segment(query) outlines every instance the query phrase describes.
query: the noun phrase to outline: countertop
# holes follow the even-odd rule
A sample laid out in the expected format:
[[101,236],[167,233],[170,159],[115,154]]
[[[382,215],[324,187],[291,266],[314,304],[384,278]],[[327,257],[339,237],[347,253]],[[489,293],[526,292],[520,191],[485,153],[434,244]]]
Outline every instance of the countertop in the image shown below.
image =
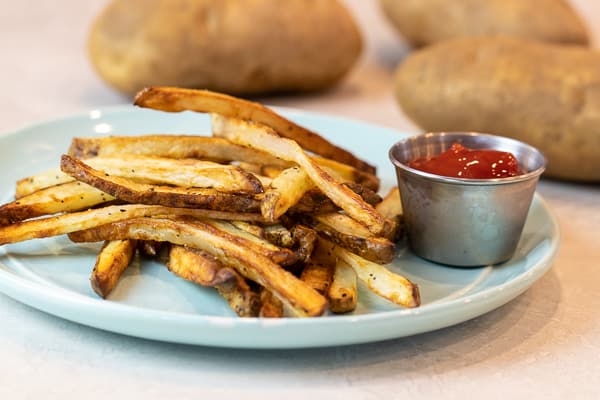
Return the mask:
[[[538,189],[558,218],[562,236],[560,249],[551,269],[525,293],[496,310],[459,325],[424,334],[371,344],[317,349],[274,351],[240,350],[180,345],[139,339],[88,328],[41,312],[0,294],[0,399],[140,398],[147,399],[188,398],[298,399],[303,398],[356,399],[410,398],[485,399],[524,398],[530,399],[597,398],[600,387],[600,233],[600,186],[543,180]],[[85,53],[85,40],[92,18],[106,2],[86,0],[26,0],[17,2],[0,0],[0,39],[0,131],[5,132],[35,122],[109,105],[129,103],[128,99],[109,89],[92,70]],[[379,12],[376,1],[347,1],[362,27],[366,48],[361,61],[342,84],[329,92],[312,95],[260,98],[264,102],[366,120],[405,132],[419,131],[401,112],[390,91],[394,67],[409,50]],[[588,23],[597,47],[600,37],[600,3],[590,0],[573,1]]]

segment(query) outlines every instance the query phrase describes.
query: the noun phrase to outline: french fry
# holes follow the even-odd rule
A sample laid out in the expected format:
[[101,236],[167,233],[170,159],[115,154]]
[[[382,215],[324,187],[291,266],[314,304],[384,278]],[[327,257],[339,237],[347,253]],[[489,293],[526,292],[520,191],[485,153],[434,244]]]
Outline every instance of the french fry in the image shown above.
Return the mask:
[[347,263],[338,261],[334,267],[333,277],[330,285],[328,289],[329,308],[334,313],[345,313],[353,311],[356,307],[358,298],[357,289],[357,276],[354,270]]
[[311,159],[320,166],[327,172],[341,182],[352,182],[357,183],[376,192],[379,190],[380,182],[379,178],[374,174],[364,170],[326,158],[314,156]]
[[394,224],[382,216],[359,196],[347,187],[336,181],[312,160],[297,143],[289,139],[281,138],[273,131],[267,127],[236,120],[228,119],[218,115],[213,115],[212,119],[213,125],[213,133],[239,144],[246,145],[266,151],[279,158],[297,163],[307,174],[316,186],[349,215],[367,227],[372,233],[384,236],[388,235]]
[[326,214],[311,215],[306,214],[301,217],[302,221],[314,229],[323,237],[342,247],[371,261],[381,264],[386,264],[391,262],[396,254],[395,244],[387,238],[375,236],[362,225],[346,215],[339,213],[328,213]]
[[308,286],[265,256],[241,244],[230,234],[199,220],[193,219],[183,219],[177,220],[161,218],[134,218],[100,226],[96,226],[91,232],[96,240],[119,239],[156,240],[196,248],[210,253],[220,261],[235,268],[239,273],[247,278],[256,282],[270,290],[283,302],[293,309],[296,316],[301,317],[322,315],[327,303],[326,299],[313,289]]
[[265,152],[238,145],[221,138],[202,136],[180,135],[143,135],[139,136],[114,136],[97,138],[93,137],[73,137],[68,153],[72,157],[80,159],[86,159],[94,157],[117,157],[125,155],[153,156],[180,159],[199,159],[223,163],[234,161],[242,161],[255,164],[268,164],[289,167],[289,163],[278,159]]
[[15,192],[15,198],[18,199],[31,194],[39,190],[55,186],[74,181],[74,178],[64,173],[58,168],[54,168],[44,172],[18,180],[16,183]]
[[396,304],[406,307],[416,307],[420,305],[420,296],[418,286],[411,282],[403,276],[394,273],[382,265],[374,263],[350,252],[336,245],[335,253],[340,260],[352,267],[361,281],[365,283],[372,292]]
[[327,294],[333,278],[334,267],[331,265],[327,265],[315,262],[308,262],[302,271],[300,278],[301,280],[321,294],[326,296]]
[[381,214],[390,219],[394,219],[399,216],[403,214],[402,204],[398,187],[394,185],[380,203],[376,205],[376,208]]
[[219,93],[203,90],[198,90],[169,87],[151,87],[138,92],[133,103],[138,106],[169,112],[179,112],[187,110],[208,113],[217,113],[224,116],[261,123],[272,128],[282,136],[293,140],[306,149],[322,156],[351,165],[374,174],[376,168],[345,150],[335,145],[325,139],[317,133],[300,126],[276,113],[261,104],[244,100]]
[[98,205],[102,203],[114,200],[114,197],[86,184],[79,182],[69,182],[45,188],[19,198],[12,202],[0,206],[0,225],[6,225],[27,219],[55,213],[77,211]]
[[61,159],[61,167],[62,171],[69,174],[78,180],[85,183],[126,202],[175,207],[207,208],[226,211],[249,212],[257,211],[260,206],[259,201],[252,197],[220,192],[213,189],[173,187],[138,183],[129,179],[111,175],[91,168],[83,162],[64,154]]
[[260,306],[260,300],[258,294],[252,290],[243,277],[233,269],[225,266],[214,257],[207,252],[192,248],[178,245],[171,245],[169,252],[169,260],[167,264],[168,269],[176,275],[182,278],[202,286],[214,287],[239,317],[257,317]]
[[103,298],[106,298],[113,290],[120,278],[122,274],[129,265],[135,254],[136,244],[135,240],[124,239],[122,240],[110,240],[105,242],[97,257],[96,262],[90,277],[91,286],[96,293]]
[[314,183],[303,170],[297,167],[292,167],[282,171],[278,176],[273,179],[270,186],[263,195],[261,202],[261,212],[265,219],[274,221],[277,220],[300,200],[307,191],[314,187]]
[[[153,156],[123,155],[119,157],[98,157],[86,159],[84,163],[97,170],[100,170],[111,175],[128,178],[140,183],[163,184],[186,187],[213,188],[222,192],[247,194],[263,192],[262,184],[255,176],[233,165],[224,165],[208,161],[202,161],[195,159],[172,159]],[[74,178],[58,169],[53,169],[43,173],[25,178],[17,181],[15,197],[19,198],[41,189],[61,183],[73,181]]]
[[403,228],[403,212],[399,189],[395,185],[376,207],[377,211],[379,212],[387,218],[394,222],[393,228],[390,234],[391,240],[398,242],[402,237],[404,233]]
[[[44,218],[25,221],[4,226],[0,226],[0,245],[39,238],[43,238],[67,234],[122,220],[141,217],[170,216],[168,217],[187,216],[198,218],[211,218],[237,220],[260,221],[265,222],[260,214],[237,213],[211,210],[184,208],[176,208],[138,204],[131,204],[127,205],[116,205]],[[98,240],[86,240],[82,234],[79,241],[100,241]]]

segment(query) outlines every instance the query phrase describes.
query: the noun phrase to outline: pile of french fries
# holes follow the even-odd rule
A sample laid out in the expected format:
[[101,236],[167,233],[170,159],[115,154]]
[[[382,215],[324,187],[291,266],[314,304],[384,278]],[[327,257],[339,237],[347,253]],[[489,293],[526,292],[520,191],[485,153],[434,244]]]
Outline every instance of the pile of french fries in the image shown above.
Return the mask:
[[240,317],[314,317],[329,312],[346,313],[355,309],[358,300],[357,282],[363,282],[370,291],[402,307],[417,307],[420,303],[418,287],[407,279],[390,271],[385,265],[393,260],[401,227],[401,208],[397,188],[392,189],[383,199],[377,194],[379,183],[374,167],[329,142],[317,134],[292,122],[260,104],[213,92],[165,87],[143,89],[134,99],[137,106],[170,112],[189,111],[211,113],[212,136],[153,135],[130,137],[74,138],[67,154],[61,157],[59,168],[19,180],[16,185],[15,201],[0,206],[0,245],[66,234],[73,242],[103,242],[90,278],[93,290],[104,299],[108,296],[138,251],[149,256],[168,254],[167,268],[179,277],[216,290]]

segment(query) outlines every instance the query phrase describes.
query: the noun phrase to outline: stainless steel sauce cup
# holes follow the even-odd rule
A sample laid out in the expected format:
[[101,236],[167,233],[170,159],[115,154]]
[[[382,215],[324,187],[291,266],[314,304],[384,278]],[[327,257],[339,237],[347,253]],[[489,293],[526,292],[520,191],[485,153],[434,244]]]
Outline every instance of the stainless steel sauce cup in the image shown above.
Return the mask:
[[[409,245],[414,253],[426,259],[439,263],[457,266],[474,266],[495,264],[508,260],[516,249],[532,200],[539,177],[545,169],[545,158],[537,149],[516,140],[482,133],[442,132],[425,134],[408,138],[393,145],[389,153],[390,159],[395,166],[403,207]],[[424,172],[408,167],[409,162],[418,158],[435,156],[447,150],[454,142],[473,149],[492,149],[513,153],[524,173],[514,177],[490,179],[471,179],[447,177]]]

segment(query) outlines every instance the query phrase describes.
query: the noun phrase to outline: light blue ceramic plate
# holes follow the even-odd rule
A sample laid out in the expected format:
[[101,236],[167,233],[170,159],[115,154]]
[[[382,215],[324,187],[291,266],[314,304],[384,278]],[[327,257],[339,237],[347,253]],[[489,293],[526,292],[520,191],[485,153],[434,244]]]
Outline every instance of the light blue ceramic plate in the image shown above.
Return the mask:
[[[0,290],[11,297],[38,309],[72,321],[109,331],[150,339],[201,345],[246,348],[295,348],[325,346],[370,342],[416,334],[456,324],[499,307],[526,290],[549,268],[558,248],[559,234],[556,220],[542,199],[536,195],[515,257],[501,266],[470,269],[449,268],[425,262],[404,249],[390,267],[420,285],[423,305],[416,309],[401,309],[360,288],[358,308],[352,315],[332,316],[310,319],[238,319],[213,289],[199,287],[175,277],[160,263],[144,259],[136,261],[128,270],[108,300],[99,299],[89,286],[89,277],[99,245],[75,245],[63,237],[44,239],[0,247]],[[206,115],[188,113],[170,114],[127,107],[102,110],[94,110],[86,114],[39,124],[0,137],[0,145],[3,149],[0,166],[4,172],[0,177],[0,201],[7,202],[14,196],[14,184],[17,179],[58,166],[60,155],[67,151],[72,136],[132,135],[154,133],[208,134],[209,121]],[[388,159],[388,150],[393,143],[406,135],[392,130],[356,121],[290,110],[282,110],[288,117],[319,132],[326,137],[377,165],[384,192],[395,183],[394,169]]]

